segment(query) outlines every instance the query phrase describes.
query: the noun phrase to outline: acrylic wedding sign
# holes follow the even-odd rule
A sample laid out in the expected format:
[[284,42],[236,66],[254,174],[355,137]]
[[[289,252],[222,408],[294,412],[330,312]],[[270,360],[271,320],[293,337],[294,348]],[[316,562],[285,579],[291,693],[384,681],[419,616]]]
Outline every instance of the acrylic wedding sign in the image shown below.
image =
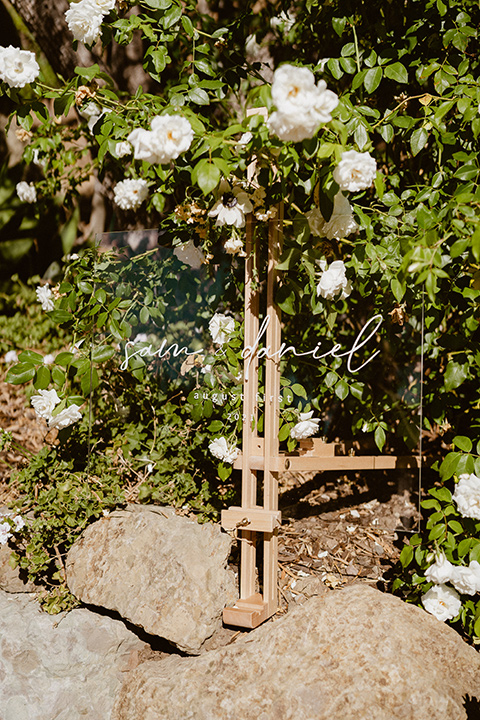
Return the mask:
[[[282,521],[278,505],[278,476],[280,472],[392,470],[405,467],[421,474],[421,449],[417,445],[421,424],[421,370],[423,363],[423,330],[420,320],[396,326],[375,309],[373,302],[355,306],[358,317],[342,316],[334,326],[318,337],[319,316],[282,324],[281,313],[275,302],[279,272],[276,268],[282,249],[282,209],[279,205],[277,217],[268,223],[268,258],[264,278],[259,278],[254,249],[254,231],[251,216],[246,219],[246,258],[215,260],[215,265],[191,266],[172,250],[157,246],[158,230],[103,234],[100,238],[99,249],[124,248],[119,257],[119,284],[147,283],[139,302],[135,331],[119,350],[118,369],[140,378],[145,371],[152,374],[191,406],[192,421],[217,417],[211,426],[223,437],[222,427],[241,427],[241,450],[231,458],[235,469],[241,472],[241,504],[222,511],[222,527],[239,538],[241,555],[239,598],[234,607],[224,608],[224,623],[253,629],[277,611],[278,531]],[[354,411],[346,411],[345,400],[350,393],[360,399],[367,386],[372,406],[387,393],[399,422],[409,426],[410,441],[397,455],[395,442],[389,443],[380,421],[373,416],[372,423],[356,422]],[[288,452],[289,426],[279,422],[287,407],[296,406],[300,409],[311,408],[320,421],[320,437],[308,437]],[[238,328],[243,324],[243,346],[229,346],[228,336],[216,344],[208,325],[217,313],[235,318]],[[233,352],[243,365],[243,373],[214,372],[215,363]],[[162,280],[157,288],[148,287],[148,270],[141,270],[147,261],[161,264]],[[386,446],[381,454],[372,441],[373,436]]]

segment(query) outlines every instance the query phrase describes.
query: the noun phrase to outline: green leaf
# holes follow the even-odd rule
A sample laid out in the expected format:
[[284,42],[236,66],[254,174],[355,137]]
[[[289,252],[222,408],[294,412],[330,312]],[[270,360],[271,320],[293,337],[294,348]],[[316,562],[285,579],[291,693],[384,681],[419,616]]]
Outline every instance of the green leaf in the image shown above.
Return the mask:
[[291,247],[286,249],[282,255],[279,262],[276,266],[276,270],[287,270],[293,267],[297,266],[302,254],[301,249]]
[[209,105],[210,101],[209,97],[206,91],[199,87],[196,87],[189,90],[187,94],[189,99],[193,102],[198,105]]
[[396,277],[391,280],[391,288],[394,296],[398,303],[400,303],[405,294],[406,288]]
[[73,318],[72,314],[64,310],[54,310],[47,313],[47,314],[51,319],[54,323],[61,324],[71,321]]
[[472,237],[472,252],[477,262],[480,262],[480,228],[477,228],[474,233]]
[[220,462],[218,466],[218,474],[221,480],[227,480],[230,476],[232,472],[232,467],[231,465]]
[[374,436],[375,442],[379,450],[382,451],[383,448],[385,444],[386,438],[385,432],[383,428],[380,426],[378,426],[375,431]]
[[469,557],[470,561],[475,561],[480,562],[480,542],[478,542],[471,548]]
[[400,62],[396,62],[390,65],[389,65],[384,68],[384,72],[386,77],[400,83],[408,83],[408,73],[405,67]]
[[335,384],[338,378],[338,375],[334,372],[328,372],[326,376],[325,377],[325,383],[326,387],[330,388],[331,387]]
[[453,444],[461,450],[468,453],[472,451],[473,444],[469,437],[463,436],[457,436],[453,438]]
[[162,24],[164,29],[168,29],[174,25],[179,21],[182,16],[182,8],[178,6],[174,6],[170,11],[163,16],[162,20]]
[[25,350],[20,353],[19,358],[18,358],[20,362],[31,362],[37,364],[43,362],[43,356],[33,351]]
[[429,498],[421,502],[421,507],[425,509],[434,509],[438,511],[441,507],[439,501],[434,498]]
[[86,295],[91,295],[93,292],[93,287],[92,283],[86,282],[85,280],[81,280],[78,284],[78,289],[82,291]]
[[51,373],[53,382],[59,387],[62,387],[65,381],[65,373],[57,367],[53,367]]
[[480,637],[480,615],[475,622],[474,625],[473,629],[474,633],[477,637]]
[[142,0],[142,4],[144,4],[153,9],[157,9],[164,10],[169,8],[172,4],[174,0]]
[[422,127],[415,130],[412,134],[410,140],[410,145],[412,153],[415,156],[424,148],[428,140],[428,133],[426,129]]
[[339,61],[337,58],[330,58],[327,63],[327,66],[335,80],[339,80],[344,74]]
[[450,520],[448,523],[449,528],[455,533],[457,534],[465,532],[463,527],[459,522],[454,520]]
[[385,142],[387,142],[387,143],[391,141],[394,135],[394,128],[390,125],[385,125],[381,127],[380,126],[379,131],[380,133]]
[[278,438],[279,442],[283,442],[284,441],[289,437],[291,428],[289,424],[285,423],[280,427]]
[[452,391],[461,385],[468,377],[468,363],[461,364],[452,360],[448,363],[444,378],[445,387],[447,391]]
[[377,66],[377,67],[369,69],[366,73],[364,79],[364,86],[368,93],[372,93],[376,90],[380,83],[383,75],[383,71],[382,68]]
[[437,540],[441,538],[446,532],[446,528],[445,525],[440,523],[440,524],[435,525],[430,531],[429,536],[429,540]]
[[363,124],[359,124],[356,128],[354,134],[354,138],[355,142],[361,151],[369,141],[369,137],[366,129]]
[[290,389],[296,396],[301,397],[305,399],[307,399],[307,394],[303,386],[297,383],[294,383],[290,388]]
[[286,285],[282,285],[279,289],[275,300],[280,309],[287,314],[292,315],[296,314],[296,305],[295,301],[296,299],[295,292],[290,288]]
[[191,37],[193,37],[195,33],[195,29],[191,20],[190,19],[187,15],[182,15],[181,21],[184,29],[187,34]]
[[99,363],[103,362],[109,359],[114,356],[115,352],[114,348],[110,346],[106,345],[101,345],[103,346],[98,346],[93,349],[92,354],[92,360]]
[[342,379],[340,379],[337,383],[335,387],[335,393],[340,400],[345,400],[349,393],[349,388],[347,383]]
[[6,382],[12,384],[21,384],[29,381],[33,379],[35,375],[36,371],[35,366],[31,363],[27,362],[23,362],[15,365],[8,370],[6,377]]
[[205,196],[206,195],[213,191],[220,181],[221,175],[221,171],[214,163],[202,158],[195,167],[192,173],[192,180],[198,184]]
[[343,34],[345,27],[347,19],[348,18],[344,17],[339,18],[335,17],[331,19],[332,25],[332,27],[339,37]]
[[145,53],[144,69],[155,79],[160,82],[161,80],[161,74],[165,68],[167,63],[170,59],[168,55],[167,48],[164,46],[160,46],[156,48],[150,46]]
[[402,549],[400,556],[400,562],[403,568],[408,567],[413,559],[414,552],[414,548],[410,545],[405,545]]
[[50,371],[47,367],[43,365],[38,368],[35,377],[34,382],[34,386],[37,390],[46,389],[49,385],[51,376]]
[[64,351],[64,352],[59,353],[55,358],[55,363],[57,364],[65,367],[69,365],[74,358],[75,357],[74,353]]

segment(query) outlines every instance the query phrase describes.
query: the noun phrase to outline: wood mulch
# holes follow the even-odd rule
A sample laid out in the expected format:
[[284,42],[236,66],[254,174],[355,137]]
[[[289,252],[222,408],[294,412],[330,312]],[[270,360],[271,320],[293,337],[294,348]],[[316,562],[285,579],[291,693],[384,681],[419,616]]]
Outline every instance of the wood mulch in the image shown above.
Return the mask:
[[[0,430],[11,434],[15,443],[30,453],[36,453],[43,447],[46,430],[46,423],[37,421],[35,411],[28,404],[25,397],[25,390],[23,386],[17,386],[5,383],[6,369],[1,369],[0,374]],[[23,468],[27,463],[26,456],[14,447],[0,453],[0,506],[11,503],[17,496],[15,484],[8,484],[12,471]]]

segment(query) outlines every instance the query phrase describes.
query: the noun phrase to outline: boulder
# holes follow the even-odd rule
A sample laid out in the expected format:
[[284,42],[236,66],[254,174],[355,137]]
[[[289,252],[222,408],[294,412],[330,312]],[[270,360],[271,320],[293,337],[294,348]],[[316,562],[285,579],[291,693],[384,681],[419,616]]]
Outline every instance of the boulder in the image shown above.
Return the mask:
[[110,720],[114,699],[122,683],[122,674],[138,660],[142,653],[148,653],[150,648],[125,627],[121,621],[97,615],[85,609],[79,609],[53,616],[42,611],[35,599],[26,594],[15,595],[0,591],[0,720]]
[[12,568],[10,564],[10,559],[12,552],[11,548],[7,545],[0,545],[0,589],[12,593],[33,592],[38,590],[38,586],[34,583],[28,580],[25,571],[22,571],[17,568]]
[[419,608],[364,585],[354,586],[309,599],[280,619],[267,623],[229,646],[206,653],[197,658],[169,657],[160,661],[147,661],[128,674],[113,711],[113,720],[224,720],[441,720],[463,720],[467,717],[464,702],[475,703],[480,694],[480,657],[456,632]]
[[196,521],[176,515],[172,508],[132,505],[125,511],[117,511],[89,526],[67,554],[66,568],[68,585],[72,593],[83,602],[113,610],[132,623],[145,629],[148,633],[165,639],[184,652],[194,654],[199,652],[204,642],[220,627],[223,608],[238,599],[234,572],[225,568],[233,540],[217,526],[212,524],[199,525]]

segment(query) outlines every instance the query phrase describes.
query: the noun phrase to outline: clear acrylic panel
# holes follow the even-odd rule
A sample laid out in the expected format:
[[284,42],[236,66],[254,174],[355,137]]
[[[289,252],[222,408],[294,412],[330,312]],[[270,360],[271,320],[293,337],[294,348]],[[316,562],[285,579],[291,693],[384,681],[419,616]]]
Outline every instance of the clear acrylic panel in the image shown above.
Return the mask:
[[[119,372],[129,375],[132,383],[150,381],[155,388],[184,405],[191,423],[204,423],[206,448],[214,437],[225,436],[240,449],[243,408],[243,298],[244,260],[226,255],[206,264],[198,264],[190,255],[182,261],[175,250],[159,246],[161,230],[142,230],[102,234],[97,239],[98,254],[97,271],[100,281],[105,267],[105,282],[114,282],[119,305],[118,325],[110,325],[108,330],[118,337],[117,353],[113,360]],[[346,302],[342,311],[302,312],[296,315],[283,314],[280,348],[265,348],[265,335],[268,322],[265,304],[265,287],[260,283],[261,293],[259,327],[256,348],[259,358],[258,422],[255,432],[263,434],[262,416],[265,405],[263,355],[280,358],[281,371],[280,412],[284,422],[280,429],[280,452],[298,454],[298,445],[292,441],[290,431],[302,412],[309,412],[320,421],[316,436],[336,445],[334,453],[352,456],[392,455],[405,458],[420,455],[421,400],[423,336],[421,297],[411,309],[399,306],[388,314],[379,309],[373,296],[367,299],[356,297],[351,313]],[[218,325],[211,327],[214,315],[227,318],[224,342],[219,342]],[[402,464],[421,482],[421,463],[406,460]],[[230,318],[235,320],[235,333],[231,336]],[[95,346],[102,346],[102,334],[95,338]],[[112,278],[112,257],[116,269]]]

